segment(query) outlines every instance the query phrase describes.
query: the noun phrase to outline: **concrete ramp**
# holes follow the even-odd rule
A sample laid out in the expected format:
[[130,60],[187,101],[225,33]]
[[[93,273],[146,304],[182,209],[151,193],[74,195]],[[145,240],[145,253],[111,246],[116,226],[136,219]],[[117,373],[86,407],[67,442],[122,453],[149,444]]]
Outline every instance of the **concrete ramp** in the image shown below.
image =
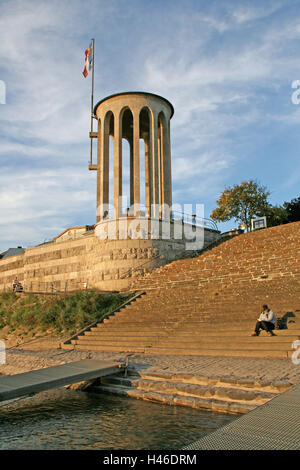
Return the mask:
[[0,376],[0,402],[24,396],[35,394],[43,391],[57,388],[79,382],[94,379],[119,372],[121,367],[121,363],[116,363],[88,359],[79,361],[32,371],[10,376]]

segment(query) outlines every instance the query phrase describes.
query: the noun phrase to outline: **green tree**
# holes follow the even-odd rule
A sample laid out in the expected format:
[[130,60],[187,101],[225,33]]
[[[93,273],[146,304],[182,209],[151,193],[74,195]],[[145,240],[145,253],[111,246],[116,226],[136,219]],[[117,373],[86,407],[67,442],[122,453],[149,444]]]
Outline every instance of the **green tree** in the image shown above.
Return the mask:
[[290,202],[284,202],[283,206],[284,208],[287,212],[288,216],[288,220],[289,222],[293,222],[300,221],[300,196],[297,198],[292,199]]
[[264,215],[266,215],[267,219],[267,226],[270,227],[285,224],[289,222],[288,215],[288,213],[284,207],[280,206],[269,206],[266,210]]
[[243,181],[240,185],[236,185],[231,188],[226,188],[217,201],[218,206],[212,213],[210,217],[216,221],[228,221],[233,219],[246,225],[248,232],[251,228],[251,219],[254,217],[265,215],[266,209],[270,207],[268,200],[269,192],[255,180],[248,181]]

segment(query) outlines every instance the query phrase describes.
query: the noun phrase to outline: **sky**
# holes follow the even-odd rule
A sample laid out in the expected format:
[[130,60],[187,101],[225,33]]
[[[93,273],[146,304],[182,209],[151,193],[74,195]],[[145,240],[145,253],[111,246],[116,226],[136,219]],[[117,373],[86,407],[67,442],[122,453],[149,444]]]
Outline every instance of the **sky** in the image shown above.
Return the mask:
[[[0,252],[15,246],[30,247],[51,239],[69,227],[96,223],[96,172],[88,171],[89,149],[91,75],[83,78],[84,52],[95,37],[95,102],[115,93],[127,91],[145,91],[163,96],[173,104],[175,112],[171,122],[171,145],[173,202],[179,204],[204,204],[204,216],[209,217],[224,189],[254,178],[270,191],[269,203],[279,205],[300,195],[300,131],[300,56],[300,0],[294,0],[112,0],[0,0]],[[223,232],[238,225],[234,220],[226,224],[218,223],[218,228]]]

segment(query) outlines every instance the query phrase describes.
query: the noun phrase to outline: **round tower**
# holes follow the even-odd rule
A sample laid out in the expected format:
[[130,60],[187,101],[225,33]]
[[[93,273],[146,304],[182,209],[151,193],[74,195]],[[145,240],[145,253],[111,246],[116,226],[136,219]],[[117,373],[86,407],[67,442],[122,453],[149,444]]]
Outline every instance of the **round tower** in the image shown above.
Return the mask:
[[[131,215],[139,218],[141,210],[141,180],[145,182],[144,194],[145,202],[145,216],[159,218],[164,216],[165,207],[171,208],[172,204],[171,165],[170,136],[170,120],[174,113],[174,108],[168,100],[156,94],[144,92],[125,92],[109,96],[99,101],[94,108],[94,114],[98,121],[97,144],[97,165],[91,165],[92,169],[97,169],[97,223],[108,216],[109,201],[113,199],[113,217],[118,218],[122,216],[123,171],[122,146],[122,139],[126,139],[129,143],[130,163],[130,197]],[[113,162],[110,169],[110,148],[109,139],[110,135],[113,140]],[[141,155],[140,146],[140,139],[144,140],[144,155]],[[109,187],[110,175],[113,175],[113,188]],[[141,166],[144,166],[145,176],[141,178]]]

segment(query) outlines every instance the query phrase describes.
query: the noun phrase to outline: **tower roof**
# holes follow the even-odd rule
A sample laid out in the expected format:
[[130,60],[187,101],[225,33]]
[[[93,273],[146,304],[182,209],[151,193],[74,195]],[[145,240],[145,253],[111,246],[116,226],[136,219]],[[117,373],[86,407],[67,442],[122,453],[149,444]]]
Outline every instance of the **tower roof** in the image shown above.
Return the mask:
[[97,103],[94,107],[94,115],[96,115],[96,112],[99,105],[105,101],[113,97],[124,95],[138,94],[143,95],[148,95],[156,97],[163,100],[170,106],[171,110],[171,115],[170,117],[171,119],[174,113],[174,108],[173,106],[168,100],[161,96],[153,93],[148,92],[134,91],[129,91],[127,92],[123,92],[110,95],[97,102]]

